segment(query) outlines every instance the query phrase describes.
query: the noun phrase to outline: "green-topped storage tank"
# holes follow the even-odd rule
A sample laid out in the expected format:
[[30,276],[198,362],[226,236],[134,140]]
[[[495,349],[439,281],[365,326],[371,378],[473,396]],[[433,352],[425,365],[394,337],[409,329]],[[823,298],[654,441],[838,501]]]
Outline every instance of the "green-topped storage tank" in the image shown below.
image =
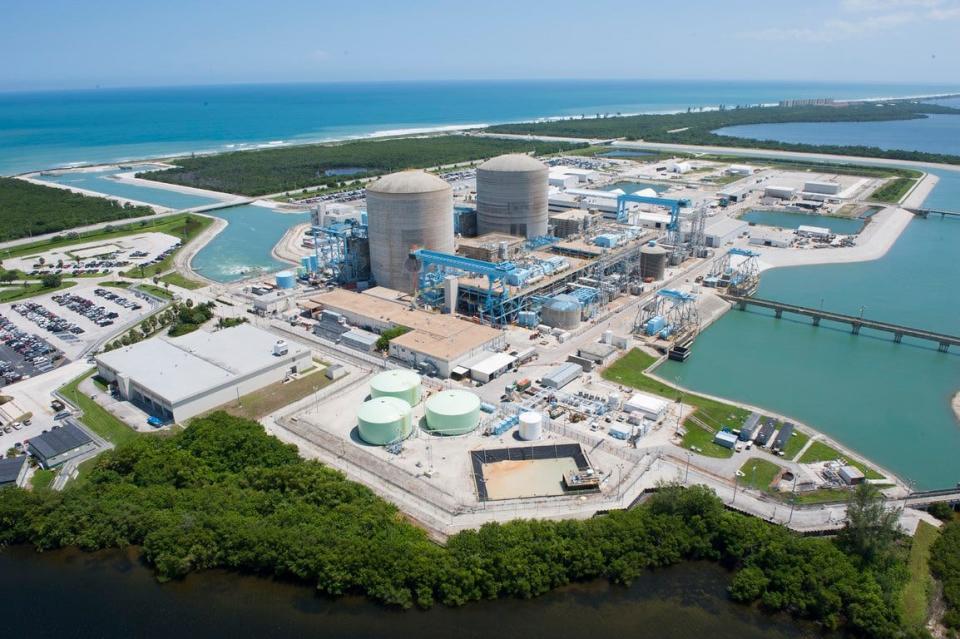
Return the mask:
[[357,416],[359,435],[365,442],[375,445],[388,445],[406,438],[412,432],[411,407],[405,400],[392,397],[379,397],[364,402],[360,407]]
[[374,376],[370,383],[371,397],[375,398],[382,397],[394,397],[405,400],[411,406],[417,405],[421,399],[421,380],[420,375],[410,370],[402,369],[384,371]]
[[470,432],[478,426],[480,418],[480,400],[478,396],[465,390],[444,390],[434,395],[427,400],[425,407],[425,413],[427,429],[434,433],[442,435],[458,435]]

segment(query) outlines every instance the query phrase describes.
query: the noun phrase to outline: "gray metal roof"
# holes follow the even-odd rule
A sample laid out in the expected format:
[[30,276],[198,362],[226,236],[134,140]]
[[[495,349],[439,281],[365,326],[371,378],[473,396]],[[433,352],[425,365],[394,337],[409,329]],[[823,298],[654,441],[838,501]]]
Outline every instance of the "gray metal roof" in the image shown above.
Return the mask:
[[12,458],[0,459],[0,486],[16,482],[23,467],[27,462],[27,455],[22,455]]
[[507,154],[495,157],[481,164],[477,169],[485,171],[517,171],[521,172],[526,171],[546,171],[547,167],[540,161],[528,155],[516,153],[518,154]]
[[73,450],[92,441],[90,437],[80,428],[70,422],[65,422],[60,426],[29,440],[29,445],[36,454],[45,460]]
[[410,170],[389,174],[379,179],[367,187],[367,191],[379,193],[406,194],[424,193],[451,189],[450,184],[438,177],[421,170]]

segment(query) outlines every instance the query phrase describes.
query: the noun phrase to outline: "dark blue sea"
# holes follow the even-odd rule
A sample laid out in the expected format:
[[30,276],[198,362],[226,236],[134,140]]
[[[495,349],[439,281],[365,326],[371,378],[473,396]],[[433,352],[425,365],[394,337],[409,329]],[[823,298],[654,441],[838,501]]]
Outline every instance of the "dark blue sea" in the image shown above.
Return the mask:
[[822,97],[849,98],[925,95],[958,91],[959,86],[743,82],[735,81],[472,81],[468,82],[360,83],[117,89],[30,93],[0,92],[0,175],[66,166],[349,138],[396,132],[560,116],[673,111],[695,107],[773,103],[781,99]]

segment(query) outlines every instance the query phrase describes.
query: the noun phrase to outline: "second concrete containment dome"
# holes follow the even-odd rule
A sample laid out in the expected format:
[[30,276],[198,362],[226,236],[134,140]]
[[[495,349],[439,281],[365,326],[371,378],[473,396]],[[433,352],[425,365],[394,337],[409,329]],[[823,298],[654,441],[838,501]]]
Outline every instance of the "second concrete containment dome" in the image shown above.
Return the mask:
[[425,413],[427,429],[434,433],[441,435],[456,435],[468,433],[476,428],[480,419],[480,400],[478,396],[467,391],[454,389],[441,391],[428,399],[425,405]]
[[417,405],[421,398],[421,377],[416,373],[410,370],[399,369],[385,371],[374,376],[370,383],[371,397],[375,398],[382,397],[394,397],[405,400],[411,406]]
[[448,183],[438,177],[419,170],[389,174],[377,180],[366,189],[370,259],[373,276],[379,285],[406,292],[414,292],[416,285],[417,263],[408,257],[411,250],[421,248],[449,253],[454,253],[453,207],[452,188]]
[[548,169],[544,164],[532,157],[522,154],[509,154],[490,159],[477,168],[477,222],[479,235],[495,232],[530,238],[545,235],[547,231],[548,215]]

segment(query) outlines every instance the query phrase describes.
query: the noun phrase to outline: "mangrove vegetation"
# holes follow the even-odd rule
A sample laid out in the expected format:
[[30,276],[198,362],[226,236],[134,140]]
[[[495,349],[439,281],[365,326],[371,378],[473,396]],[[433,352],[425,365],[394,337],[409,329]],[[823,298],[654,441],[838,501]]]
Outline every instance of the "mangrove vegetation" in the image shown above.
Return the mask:
[[684,113],[605,117],[507,124],[490,127],[488,131],[498,133],[586,138],[641,140],[647,142],[749,148],[873,157],[933,163],[960,164],[960,156],[905,150],[889,150],[866,146],[817,145],[767,140],[757,140],[717,134],[716,130],[729,126],[805,122],[861,122],[903,120],[923,118],[930,114],[960,115],[960,109],[940,105],[905,101],[855,103],[833,106],[764,107],[733,108],[711,111],[692,111]]
[[[506,153],[520,152],[540,154],[561,152],[587,146],[582,144],[512,140],[455,135],[359,141],[336,144],[315,144],[174,159],[175,168],[138,174],[139,177],[175,184],[251,196],[257,196],[317,186],[342,187],[346,182],[360,186],[360,179],[405,169],[426,168],[478,160]],[[349,175],[343,175],[342,170],[350,170]]]
[[861,489],[849,528],[837,539],[802,537],[783,528],[728,510],[706,487],[663,486],[646,505],[581,521],[516,521],[458,533],[443,546],[434,543],[395,508],[364,487],[317,462],[300,459],[295,448],[267,435],[258,423],[219,412],[194,420],[187,429],[167,437],[138,436],[101,455],[82,480],[61,491],[8,489],[0,491],[0,545],[30,543],[42,550],[74,545],[87,550],[136,545],[161,580],[174,579],[200,569],[223,568],[305,581],[329,596],[360,592],[384,604],[402,607],[462,604],[499,597],[531,598],[570,582],[602,578],[626,585],[648,570],[688,560],[717,561],[733,572],[729,593],[733,600],[815,621],[825,627],[864,637],[920,636],[901,623],[898,602],[907,574],[904,561],[908,544],[892,527],[874,488]]
[[155,211],[149,207],[126,204],[100,197],[81,194],[59,188],[44,186],[19,179],[0,177],[0,241],[4,241],[44,234],[96,223],[152,215]]

